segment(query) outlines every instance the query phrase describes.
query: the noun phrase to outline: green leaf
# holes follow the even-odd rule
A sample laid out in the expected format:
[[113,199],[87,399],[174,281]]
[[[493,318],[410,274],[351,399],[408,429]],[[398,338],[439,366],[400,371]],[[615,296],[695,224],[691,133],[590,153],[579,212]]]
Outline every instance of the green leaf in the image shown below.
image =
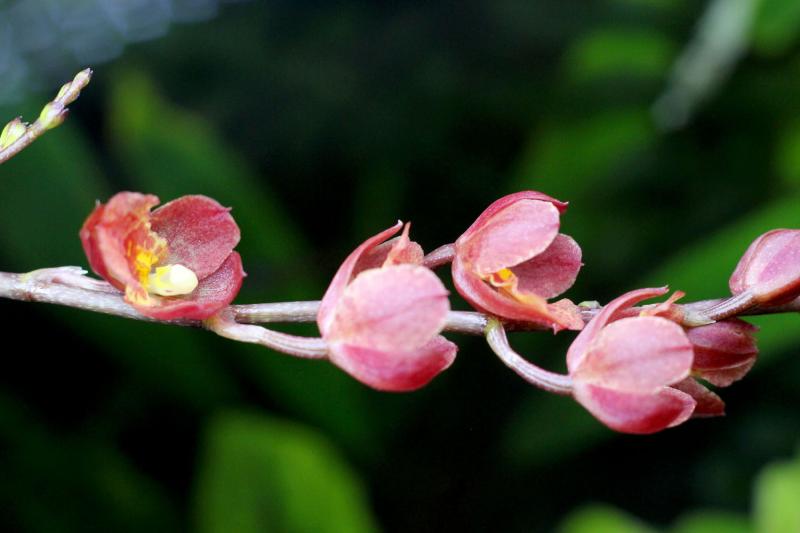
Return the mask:
[[562,523],[559,529],[559,533],[651,533],[653,530],[633,517],[611,507],[597,505],[593,505],[572,512]]
[[371,515],[361,483],[332,446],[317,433],[297,425],[257,415],[227,413],[216,416],[208,427],[197,481],[194,514],[198,533],[225,533],[231,531],[241,533],[278,531],[287,533],[304,532],[312,533],[339,532],[358,533],[375,531],[377,527]]
[[[789,124],[784,130],[780,138],[776,149],[775,166],[778,174],[784,182],[796,187],[800,184],[800,122],[794,121]],[[799,1],[796,5],[800,5]]]
[[607,111],[579,120],[554,122],[538,135],[534,136],[531,144],[524,154],[511,186],[515,191],[529,188],[545,191],[551,196],[576,200],[588,190],[602,186],[609,186],[608,177],[614,170],[650,145],[654,137],[654,131],[648,111],[642,108],[625,108]]
[[796,458],[792,461],[774,464],[769,466],[762,471],[757,479],[755,491],[755,519],[757,531],[765,533],[797,533],[800,529],[800,507],[797,500],[800,495],[800,459]]
[[753,29],[753,45],[756,50],[767,55],[777,55],[787,51],[797,40],[800,30],[800,3],[795,0],[760,0],[758,9]]
[[697,511],[680,517],[669,531],[672,533],[751,533],[754,531],[747,517],[738,514],[716,511]]
[[632,28],[603,28],[587,34],[575,41],[567,52],[563,62],[568,78],[574,82],[588,82],[618,77],[631,78],[661,79],[669,69],[672,59],[676,52],[675,46],[667,37],[652,30]]

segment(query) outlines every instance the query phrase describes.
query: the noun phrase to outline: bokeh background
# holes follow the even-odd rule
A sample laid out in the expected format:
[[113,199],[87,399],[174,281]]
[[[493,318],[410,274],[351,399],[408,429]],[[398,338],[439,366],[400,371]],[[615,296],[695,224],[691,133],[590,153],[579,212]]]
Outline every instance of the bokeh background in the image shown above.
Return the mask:
[[[95,202],[123,189],[155,193],[164,200],[200,192],[231,206],[244,234],[240,247],[249,276],[238,303],[319,298],[342,259],[357,243],[400,218],[413,221],[413,236],[428,250],[455,239],[490,202],[508,192],[532,187],[572,203],[562,227],[582,244],[586,266],[568,298],[607,301],[625,290],[667,283],[694,299],[722,296],[737,258],[756,235],[774,227],[800,227],[800,4],[795,0],[466,0],[459,2],[132,0],[0,0],[0,123],[21,114],[30,119],[78,69],[93,65],[97,74],[64,123],[0,169],[0,269],[14,272],[67,264],[86,265],[76,233]],[[570,400],[534,390],[496,361],[481,339],[450,335],[462,348],[453,367],[420,392],[400,395],[371,391],[324,362],[302,361],[198,331],[135,322],[42,305],[0,300],[2,371],[0,375],[0,530],[13,531],[364,532],[368,531],[755,532],[800,532],[800,410],[800,316],[758,318],[762,356],[749,377],[722,392],[730,414],[645,437],[614,435]],[[542,365],[560,371],[572,335],[514,334],[513,345]],[[315,335],[312,325],[284,330]],[[454,308],[467,308],[455,294]]]

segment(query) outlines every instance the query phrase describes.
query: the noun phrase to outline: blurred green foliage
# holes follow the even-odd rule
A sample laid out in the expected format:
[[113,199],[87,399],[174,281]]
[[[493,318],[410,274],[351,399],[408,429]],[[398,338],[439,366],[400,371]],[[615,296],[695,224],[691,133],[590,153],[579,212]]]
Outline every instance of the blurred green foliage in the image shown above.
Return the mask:
[[[723,295],[731,269],[752,238],[773,227],[800,227],[800,69],[800,11],[792,0],[739,1],[734,4],[677,0],[605,0],[573,3],[517,0],[379,3],[345,0],[341,2],[247,2],[228,6],[207,23],[174,27],[164,38],[129,47],[117,60],[101,66],[67,121],[0,169],[0,269],[19,271],[64,264],[86,265],[75,234],[96,201],[126,188],[151,192],[165,201],[184,194],[206,193],[231,206],[243,232],[240,249],[249,275],[239,302],[319,299],[338,264],[357,243],[400,218],[413,221],[413,235],[427,250],[456,238],[489,202],[507,192],[531,187],[571,202],[562,227],[582,245],[586,266],[568,298],[606,301],[634,287],[669,284],[692,300]],[[733,533],[797,531],[797,462],[764,467],[793,452],[800,434],[800,372],[798,316],[759,317],[761,360],[747,379],[722,392],[730,414],[724,419],[697,421],[656,436],[636,438],[612,434],[572,401],[532,390],[495,360],[480,340],[453,336],[462,348],[454,366],[424,390],[403,396],[372,392],[325,363],[298,360],[196,331],[0,300],[6,339],[0,385],[0,529],[12,531],[504,531]],[[514,346],[551,369],[562,370],[570,335],[513,335]],[[53,89],[0,112],[0,117],[34,116]],[[286,327],[287,331],[314,335],[314,325]]]
[[[800,493],[800,453],[794,460],[771,464],[761,471],[757,479],[753,490],[755,501],[752,519],[728,512],[712,511],[693,511],[679,516],[671,527],[665,530],[671,533],[793,533],[800,530],[800,510],[797,505],[797,498]],[[638,520],[616,509],[606,506],[590,505],[575,511],[563,522],[559,529],[560,533],[651,533],[657,530],[644,525]]]

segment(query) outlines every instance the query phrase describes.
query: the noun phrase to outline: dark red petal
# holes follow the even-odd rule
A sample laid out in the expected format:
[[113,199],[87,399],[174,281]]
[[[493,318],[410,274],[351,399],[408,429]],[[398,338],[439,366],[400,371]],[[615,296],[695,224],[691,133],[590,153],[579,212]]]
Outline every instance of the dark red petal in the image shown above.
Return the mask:
[[495,213],[491,218],[484,219],[483,225],[474,229],[469,235],[463,235],[455,242],[455,254],[478,275],[484,278],[505,268],[511,267],[531,259],[548,248],[558,234],[559,224],[559,214],[557,209],[552,203],[538,200],[520,200]]
[[581,266],[581,250],[578,244],[570,237],[559,233],[547,249],[532,259],[514,266],[511,270],[518,278],[518,290],[524,293],[535,294],[547,299],[554,297],[564,292],[574,284]]
[[725,413],[725,404],[720,397],[692,378],[688,378],[671,386],[673,388],[686,393],[690,395],[697,403],[692,416],[696,418],[706,417],[723,416]]
[[700,371],[711,370],[718,370],[740,366],[745,363],[754,361],[758,353],[754,335],[758,328],[740,319],[727,319],[709,325],[686,329],[687,335],[694,348],[695,354],[693,369]]
[[229,211],[213,199],[200,195],[190,195],[176,199],[156,209],[151,215],[152,229],[168,242],[168,255],[161,263],[166,264],[180,264],[190,269],[197,275],[198,279],[202,279],[216,271],[228,257],[240,240],[240,231]]
[[410,352],[377,350],[364,347],[332,342],[330,346],[330,360],[356,379],[369,386],[378,390],[399,392],[415,390],[425,385],[433,378],[452,364],[457,351],[457,346],[439,335],[427,344],[416,350]]
[[94,271],[118,288],[124,291],[127,287],[136,292],[143,292],[136,273],[134,262],[138,248],[152,251],[159,247],[156,243],[156,237],[150,230],[149,223],[150,209],[160,202],[156,196],[132,192],[122,192],[115,195],[104,205],[97,206],[82,227],[80,234],[84,249]]
[[208,318],[230,304],[235,298],[241,287],[244,275],[241,259],[237,252],[232,252],[218,270],[200,281],[197,288],[190,295],[173,297],[162,297],[151,295],[152,305],[145,306],[132,304],[143,315],[161,320],[182,319],[189,319],[202,320]]
[[489,314],[511,320],[516,320],[537,323],[557,331],[564,329],[580,330],[583,326],[583,321],[577,308],[573,305],[565,305],[568,301],[557,302],[556,304],[549,304],[541,297],[541,306],[534,306],[528,303],[523,303],[499,292],[481,279],[473,272],[466,268],[460,258],[456,255],[452,264],[452,273],[454,285],[459,293],[475,308]]
[[755,363],[755,358],[737,365],[722,369],[706,370],[699,370],[695,372],[697,376],[717,387],[726,387],[741,379],[751,370]]
[[98,245],[95,233],[96,227],[102,219],[105,208],[103,204],[97,202],[96,206],[81,228],[79,234],[83,248],[88,260],[90,268],[98,275],[103,278],[108,278],[107,270]]
[[620,392],[594,385],[575,383],[574,398],[600,421],[612,429],[625,433],[640,434],[650,434],[683,423],[691,416],[697,403],[689,394],[666,387],[654,394],[636,394]]
[[567,355],[567,364],[570,374],[579,365],[585,354],[589,345],[599,333],[606,324],[623,316],[625,311],[640,301],[662,295],[669,291],[666,287],[640,289],[628,292],[609,302],[583,329],[570,346]]
[[474,232],[481,228],[486,224],[487,220],[493,218],[497,213],[512,204],[522,200],[534,200],[552,203],[562,215],[566,210],[567,206],[567,202],[562,202],[542,193],[535,191],[523,191],[507,195],[497,200],[488,206],[468,229],[462,235],[460,239],[469,239]]
[[334,311],[344,290],[352,278],[358,262],[364,254],[379,244],[396,234],[402,228],[402,222],[398,221],[396,225],[383,231],[376,235],[369,238],[356,248],[345,260],[339,268],[332,280],[321,302],[317,317],[318,328],[322,334],[326,335],[334,318]]

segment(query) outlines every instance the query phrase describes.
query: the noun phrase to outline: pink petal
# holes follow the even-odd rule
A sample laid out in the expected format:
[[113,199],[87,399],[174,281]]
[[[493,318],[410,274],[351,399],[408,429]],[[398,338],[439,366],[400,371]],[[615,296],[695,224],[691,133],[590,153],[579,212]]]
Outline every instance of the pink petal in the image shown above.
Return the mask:
[[461,296],[477,309],[492,315],[507,319],[538,323],[546,327],[551,327],[555,332],[565,329],[580,330],[584,325],[578,308],[566,300],[560,303],[548,304],[545,299],[534,295],[530,295],[530,302],[524,303],[517,300],[492,288],[464,265],[460,258],[456,255],[452,264],[452,273],[454,285]]
[[408,235],[410,227],[408,222],[404,227],[402,234],[378,245],[364,253],[358,261],[356,267],[354,268],[353,275],[357,275],[359,271],[386,266],[407,263],[422,265],[424,254],[422,247],[417,243],[410,240]]
[[511,270],[519,279],[518,290],[525,293],[538,295],[544,298],[552,298],[564,292],[574,284],[581,266],[581,250],[578,244],[569,236],[559,233],[546,250],[529,260],[514,266]]
[[197,288],[190,295],[174,297],[167,297],[151,296],[151,305],[145,306],[133,304],[136,309],[143,315],[162,320],[177,319],[191,319],[202,320],[211,316],[224,308],[232,302],[240,290],[244,275],[240,255],[236,252],[232,252],[218,270],[200,281]]
[[396,225],[381,232],[365,241],[348,256],[339,268],[332,280],[321,302],[317,317],[318,327],[323,336],[327,333],[334,318],[334,311],[344,290],[352,278],[358,262],[364,254],[382,242],[396,234],[402,228],[402,222],[398,221]]
[[201,279],[216,271],[228,257],[240,239],[240,231],[228,210],[213,199],[199,195],[179,197],[155,210],[151,215],[152,229],[168,241],[168,257],[160,263],[167,264],[180,264],[190,269]]
[[600,421],[612,429],[625,433],[640,434],[648,434],[681,424],[689,418],[694,410],[696,402],[689,394],[666,387],[653,394],[636,394],[621,392],[589,384],[576,384],[574,392],[575,399]]
[[692,346],[682,328],[669,320],[658,317],[633,317],[624,318],[606,325],[589,346],[579,366],[569,371],[574,380],[609,388],[621,392],[641,394],[653,393],[688,376],[692,367],[693,355]]
[[437,336],[422,347],[412,351],[380,350],[340,343],[331,343],[330,348],[330,360],[359,381],[378,390],[399,392],[415,390],[425,385],[439,373],[451,365],[457,352],[457,346],[443,337]]
[[347,286],[335,310],[334,318],[328,330],[323,336],[330,342],[338,342],[384,351],[408,351],[415,350],[426,344],[438,334],[444,325],[449,309],[448,293],[441,281],[433,272],[422,266],[404,264],[363,271]]
[[692,417],[697,418],[719,416],[725,415],[725,404],[717,395],[702,385],[692,378],[688,378],[673,385],[673,388],[690,395],[697,402]]
[[729,281],[729,286],[733,294],[739,294],[748,290],[757,297],[760,302],[772,305],[783,303],[800,295],[800,230],[778,229],[763,234],[750,245],[738,264]]
[[718,370],[740,366],[745,363],[754,361],[758,353],[754,335],[758,328],[740,319],[728,319],[705,326],[686,329],[687,335],[694,348],[695,356],[693,369],[702,371],[709,370]]
[[472,234],[480,229],[500,211],[513,204],[523,200],[534,200],[552,203],[561,215],[566,211],[567,203],[555,199],[538,191],[522,191],[507,195],[497,200],[488,206],[462,236],[465,240],[470,238]]
[[552,203],[538,200],[520,200],[497,212],[480,227],[475,229],[469,236],[463,235],[455,243],[457,255],[480,277],[486,277],[505,268],[511,267],[530,259],[547,249],[558,234],[559,224],[559,211]]
[[627,292],[608,303],[583,329],[570,346],[567,355],[567,365],[570,373],[578,366],[585,355],[588,346],[599,333],[606,324],[625,315],[626,311],[638,302],[668,293],[667,287],[647,288]]

